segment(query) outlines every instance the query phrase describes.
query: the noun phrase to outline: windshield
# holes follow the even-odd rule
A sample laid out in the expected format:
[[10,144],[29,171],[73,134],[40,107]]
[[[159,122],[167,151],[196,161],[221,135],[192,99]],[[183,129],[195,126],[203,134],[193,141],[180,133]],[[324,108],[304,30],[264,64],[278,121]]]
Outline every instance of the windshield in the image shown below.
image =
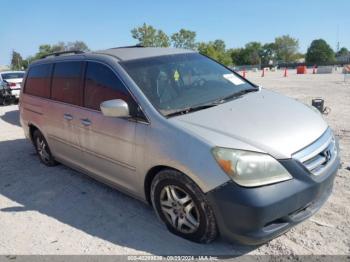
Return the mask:
[[156,109],[164,115],[169,115],[174,112],[192,108],[198,106],[217,102],[224,98],[234,96],[234,94],[244,93],[245,90],[251,90],[256,88],[234,73],[225,67],[214,61],[204,56],[197,53],[189,53],[185,54],[180,54],[148,58],[128,61],[121,63],[123,67],[143,92]]
[[5,80],[14,79],[23,78],[24,74],[23,72],[14,72],[12,73],[2,73],[1,75],[4,81]]

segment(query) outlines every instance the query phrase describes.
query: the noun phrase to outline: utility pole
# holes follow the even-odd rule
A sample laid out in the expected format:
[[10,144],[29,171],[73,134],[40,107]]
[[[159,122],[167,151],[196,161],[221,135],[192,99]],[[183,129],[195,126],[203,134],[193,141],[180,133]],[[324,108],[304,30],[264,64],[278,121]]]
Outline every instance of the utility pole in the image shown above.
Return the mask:
[[336,35],[337,39],[336,42],[337,40],[336,47],[336,52],[339,52],[340,48],[339,35],[339,25],[337,25],[337,37]]

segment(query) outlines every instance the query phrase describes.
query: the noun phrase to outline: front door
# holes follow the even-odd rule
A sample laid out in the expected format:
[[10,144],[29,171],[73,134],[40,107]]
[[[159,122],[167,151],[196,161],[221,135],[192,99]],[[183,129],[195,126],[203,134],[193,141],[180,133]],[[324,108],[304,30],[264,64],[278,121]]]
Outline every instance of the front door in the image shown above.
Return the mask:
[[103,64],[95,62],[88,62],[85,75],[84,100],[84,107],[87,109],[79,116],[80,124],[79,138],[84,157],[84,168],[91,172],[108,181],[121,186],[129,191],[133,191],[133,181],[135,181],[136,162],[135,157],[135,133],[136,123],[125,118],[119,118],[107,117],[102,114],[100,110],[100,105],[103,101],[115,99],[122,99],[129,104],[131,98],[130,94],[114,72],[110,68]]

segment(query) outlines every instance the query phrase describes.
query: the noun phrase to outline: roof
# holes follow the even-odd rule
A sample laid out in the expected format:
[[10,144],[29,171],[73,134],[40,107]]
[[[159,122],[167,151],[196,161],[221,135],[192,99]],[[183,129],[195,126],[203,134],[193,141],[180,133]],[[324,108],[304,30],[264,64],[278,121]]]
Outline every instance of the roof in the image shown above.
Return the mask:
[[16,71],[1,71],[0,74],[9,73],[25,73],[25,71],[19,70],[21,71],[16,70],[18,71],[14,70]]
[[139,47],[131,46],[133,47],[128,47],[112,48],[104,50],[89,52],[75,53],[75,51],[69,52],[70,53],[65,52],[49,55],[46,57],[35,61],[31,63],[31,66],[48,62],[58,61],[73,60],[79,60],[83,58],[96,58],[96,56],[112,57],[120,61],[124,61],[155,57],[167,55],[182,54],[191,53],[195,53],[195,51],[184,49],[173,48],[147,47]]
[[188,53],[194,53],[194,51],[185,49],[171,48],[149,47],[125,47],[120,48],[114,48],[93,52],[94,53],[101,54],[105,54],[113,56],[122,61],[138,59],[153,57],[166,55],[170,55]]

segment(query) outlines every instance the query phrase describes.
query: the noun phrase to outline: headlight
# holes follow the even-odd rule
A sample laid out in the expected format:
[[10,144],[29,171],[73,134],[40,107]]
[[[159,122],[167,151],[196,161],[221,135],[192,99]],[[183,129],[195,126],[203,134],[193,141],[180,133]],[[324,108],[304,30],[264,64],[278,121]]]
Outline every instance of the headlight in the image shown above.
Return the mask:
[[223,170],[227,174],[233,179],[233,181],[242,186],[248,187],[252,187],[265,185],[292,179],[292,177],[284,167],[275,159],[269,155],[261,153],[217,147],[213,149],[213,154],[219,165]]

